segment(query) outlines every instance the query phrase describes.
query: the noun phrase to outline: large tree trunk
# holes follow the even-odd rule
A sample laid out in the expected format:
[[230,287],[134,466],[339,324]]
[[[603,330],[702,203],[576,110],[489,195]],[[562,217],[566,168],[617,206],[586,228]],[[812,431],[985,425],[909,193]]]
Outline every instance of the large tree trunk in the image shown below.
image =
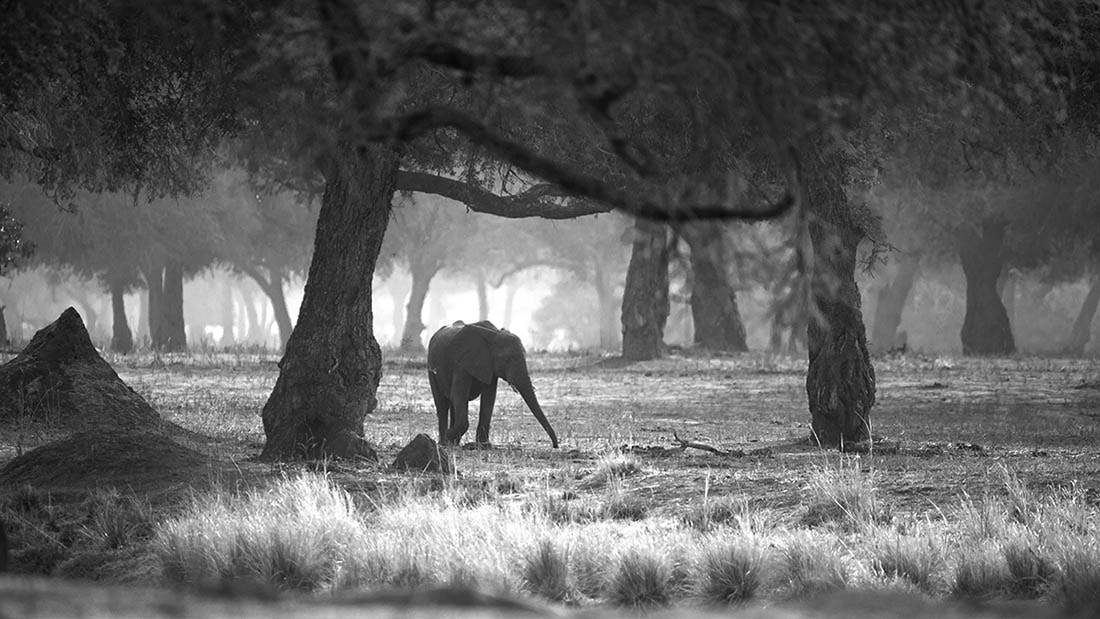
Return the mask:
[[365,416],[376,408],[376,394],[382,371],[381,350],[373,335],[372,282],[375,265],[389,218],[399,157],[395,149],[382,145],[339,146],[330,158],[311,262],[298,322],[288,341],[275,388],[262,412],[266,441],[262,456],[266,458],[349,456],[376,457],[362,436]]
[[424,351],[421,335],[425,328],[422,317],[424,304],[430,287],[431,282],[438,270],[436,266],[419,264],[414,261],[410,266],[412,282],[405,313],[406,317],[399,348],[404,352],[411,353],[419,353]]
[[164,270],[162,305],[163,331],[165,338],[163,347],[166,351],[173,352],[185,351],[187,346],[183,305],[183,276],[181,264],[174,261],[169,261]]
[[630,360],[645,360],[657,358],[661,353],[665,325],[670,312],[669,295],[669,253],[667,229],[664,224],[638,218],[635,222],[635,234],[623,297],[621,320],[623,337],[622,352],[623,358]]
[[892,281],[886,283],[878,290],[870,342],[871,351],[881,353],[906,347],[905,339],[898,332],[906,302],[916,280],[921,258],[920,252],[905,252],[897,255],[896,264],[896,272]]
[[249,288],[241,287],[239,292],[247,321],[247,326],[244,332],[244,340],[250,344],[262,343],[266,338],[262,331],[259,315],[255,302],[257,297]]
[[870,413],[875,401],[875,373],[868,353],[859,292],[855,279],[856,251],[863,234],[855,206],[848,202],[842,184],[846,176],[845,164],[838,154],[825,156],[811,150],[804,165],[805,175],[803,182],[804,205],[809,209],[808,229],[813,248],[812,300],[819,315],[808,320],[807,339],[809,362],[806,386],[814,436],[821,446],[842,449],[870,438]]
[[109,288],[112,305],[112,336],[110,347],[112,351],[124,354],[128,354],[133,351],[133,337],[127,321],[125,306],[125,285],[117,281],[110,281]]
[[1100,274],[1092,278],[1091,286],[1072,327],[1066,347],[1066,353],[1074,355],[1082,355],[1091,337],[1091,325],[1100,303]]
[[1006,222],[985,221],[981,227],[980,234],[970,229],[960,230],[957,234],[960,258],[966,282],[966,312],[961,334],[964,355],[1001,355],[1015,353],[1015,345],[1008,316],[997,289],[997,283],[1002,270],[1002,255]]
[[514,312],[514,303],[519,287],[513,284],[508,284],[506,287],[505,300],[503,314],[502,328],[510,330]]
[[698,222],[680,227],[680,233],[690,247],[690,262],[693,276],[690,303],[694,327],[693,342],[700,347],[718,351],[747,352],[746,332],[739,313],[735,291],[729,282],[725,269],[728,261],[724,237],[721,227],[712,222]]
[[616,350],[620,345],[620,338],[621,332],[617,323],[616,308],[614,297],[614,290],[606,269],[602,262],[598,260],[595,264],[593,284],[597,296],[599,317],[599,345],[602,350]]

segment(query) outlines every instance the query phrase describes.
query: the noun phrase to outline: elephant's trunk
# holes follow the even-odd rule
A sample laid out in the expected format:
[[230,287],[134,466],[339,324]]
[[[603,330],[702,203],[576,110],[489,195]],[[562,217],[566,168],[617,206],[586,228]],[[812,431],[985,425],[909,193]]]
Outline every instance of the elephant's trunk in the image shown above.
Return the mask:
[[548,421],[539,404],[532,384],[529,381],[516,386],[517,390],[532,413],[551,439],[553,448],[558,448],[558,440],[555,432]]

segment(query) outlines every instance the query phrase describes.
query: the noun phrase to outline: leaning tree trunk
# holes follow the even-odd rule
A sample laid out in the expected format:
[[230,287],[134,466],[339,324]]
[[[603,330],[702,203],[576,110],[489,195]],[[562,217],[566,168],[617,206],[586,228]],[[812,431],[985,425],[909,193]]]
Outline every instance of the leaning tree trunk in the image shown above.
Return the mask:
[[249,275],[270,301],[274,318],[279,332],[280,350],[283,351],[293,329],[293,325],[290,318],[284,291],[284,283],[286,277],[281,269],[270,267],[266,278],[257,270],[253,268],[244,269],[245,273]]
[[133,336],[127,321],[125,306],[125,285],[113,280],[109,285],[112,305],[112,336],[110,347],[112,351],[124,354],[128,354],[133,351]]
[[164,287],[162,298],[162,313],[164,333],[164,350],[171,352],[185,351],[187,347],[183,306],[183,274],[181,264],[170,260],[165,268],[163,281]]
[[421,335],[425,328],[423,321],[423,308],[431,282],[438,270],[436,266],[419,264],[414,261],[410,266],[410,272],[412,280],[411,287],[405,313],[405,322],[401,338],[400,347],[402,351],[412,353],[423,352],[424,347],[421,339]]
[[287,343],[276,385],[262,412],[266,441],[262,456],[268,458],[375,455],[362,437],[365,416],[375,409],[377,389],[382,373],[381,350],[373,335],[372,278],[389,217],[399,159],[396,150],[377,143],[352,147],[342,143],[329,160],[312,258],[298,321]]
[[842,185],[846,176],[845,162],[838,156],[811,152],[805,163],[801,191],[810,218],[808,228],[814,258],[811,289],[812,301],[818,314],[807,322],[807,343],[809,360],[806,387],[814,437],[820,446],[841,449],[870,438],[870,414],[875,401],[875,373],[868,354],[865,328],[862,317],[860,293],[855,279],[856,251],[870,216],[866,206],[849,203]]
[[898,255],[896,272],[892,281],[882,286],[877,293],[870,346],[875,353],[882,353],[902,347],[903,343],[898,331],[907,300],[916,280],[921,258],[920,252],[905,252]]
[[1074,355],[1082,355],[1090,339],[1091,333],[1091,325],[1100,303],[1100,274],[1093,277],[1091,286],[1072,327],[1066,348],[1066,353]]
[[1002,270],[1002,256],[1006,222],[985,221],[981,227],[980,234],[970,229],[960,230],[957,234],[960,258],[966,282],[966,310],[961,336],[964,355],[996,355],[1011,354],[1015,352],[1015,345],[1007,313],[997,289],[997,282]]
[[667,231],[664,224],[638,218],[635,222],[635,235],[624,290],[621,315],[623,339],[622,357],[629,360],[645,360],[657,358],[661,353],[665,325],[670,312],[669,290],[669,252]]
[[721,227],[712,222],[698,222],[680,227],[681,235],[690,246],[690,261],[693,278],[690,302],[694,328],[693,342],[698,346],[712,350],[732,352],[746,352],[748,348],[746,340],[746,331],[740,316],[735,291],[729,282],[726,271],[727,255],[724,236]]

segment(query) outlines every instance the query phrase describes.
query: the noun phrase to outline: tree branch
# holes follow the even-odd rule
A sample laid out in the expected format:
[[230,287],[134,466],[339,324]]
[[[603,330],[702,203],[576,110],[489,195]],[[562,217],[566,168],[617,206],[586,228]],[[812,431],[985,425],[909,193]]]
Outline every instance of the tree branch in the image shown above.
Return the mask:
[[551,199],[569,196],[560,187],[546,183],[535,185],[520,193],[510,196],[501,196],[470,183],[432,174],[402,170],[397,172],[396,189],[438,195],[464,203],[471,210],[482,213],[511,218],[539,217],[550,219],[567,219],[609,211],[610,207],[579,200],[560,201]]
[[[794,197],[789,191],[777,202],[763,207],[741,208],[710,204],[669,206],[655,201],[645,194],[626,191],[615,187],[604,180],[572,169],[491,131],[479,121],[456,110],[444,107],[432,107],[382,121],[370,138],[378,141],[391,140],[410,141],[434,130],[444,128],[454,128],[501,158],[536,176],[559,186],[569,194],[592,199],[634,216],[664,222],[678,222],[702,219],[736,219],[756,221],[776,218],[786,213],[795,203]],[[527,216],[546,216],[539,212]]]

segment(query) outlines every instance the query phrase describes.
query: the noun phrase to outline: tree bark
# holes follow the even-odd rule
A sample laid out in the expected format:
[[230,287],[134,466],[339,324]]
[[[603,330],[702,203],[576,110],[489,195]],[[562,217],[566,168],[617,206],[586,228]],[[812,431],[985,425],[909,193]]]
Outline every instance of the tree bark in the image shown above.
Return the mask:
[[109,288],[112,305],[112,337],[110,347],[112,351],[127,355],[133,351],[133,336],[127,321],[125,305],[125,285],[116,281],[110,281]]
[[621,320],[623,337],[622,352],[623,358],[630,360],[646,360],[660,357],[663,343],[664,328],[670,312],[669,297],[669,256],[668,237],[666,225],[643,219],[635,219],[635,234],[623,297]]
[[362,437],[365,416],[377,407],[376,394],[382,371],[381,350],[373,335],[372,284],[374,269],[390,214],[400,156],[391,146],[372,144],[353,147],[341,143],[329,159],[315,245],[298,322],[289,339],[280,366],[280,375],[262,414],[266,440],[262,456],[269,459],[294,457],[359,456],[377,458]]
[[1091,325],[1100,303],[1100,274],[1092,278],[1091,286],[1072,327],[1066,347],[1066,353],[1074,355],[1082,355],[1091,337]]
[[690,303],[694,327],[693,342],[698,346],[712,350],[732,352],[746,352],[748,348],[746,340],[746,331],[740,316],[735,291],[729,282],[726,271],[727,257],[725,238],[719,225],[712,222],[698,222],[680,226],[680,233],[690,247],[690,262],[693,276]]
[[961,333],[961,338],[964,355],[1002,355],[1015,353],[1015,345],[1008,316],[997,289],[997,283],[1002,270],[1002,256],[1006,225],[1004,221],[984,221],[979,232],[964,228],[956,233],[960,258],[966,282],[966,312]]
[[165,338],[163,348],[169,352],[176,352],[185,351],[187,347],[183,306],[183,274],[181,265],[174,261],[169,261],[164,270],[162,304],[163,333]]
[[418,353],[424,351],[421,335],[425,328],[423,321],[423,308],[430,286],[431,282],[438,270],[434,265],[425,265],[412,260],[409,266],[412,280],[411,287],[405,313],[405,322],[401,338],[400,348],[403,352],[412,353]]
[[11,343],[8,333],[4,312],[6,306],[0,305],[0,346],[7,348]]
[[822,447],[842,449],[870,438],[870,414],[875,401],[875,374],[868,352],[859,290],[855,280],[856,251],[863,234],[858,207],[848,202],[842,184],[846,176],[845,164],[839,155],[826,155],[811,151],[805,162],[805,176],[801,187],[810,216],[808,228],[814,259],[811,284],[811,296],[818,315],[810,317],[807,328],[807,344],[809,360],[806,387],[814,437]]
[[898,255],[896,262],[897,268],[893,280],[883,285],[877,293],[870,345],[872,352],[883,353],[903,347],[905,343],[898,332],[907,300],[916,280],[922,255],[918,252],[905,252]]

